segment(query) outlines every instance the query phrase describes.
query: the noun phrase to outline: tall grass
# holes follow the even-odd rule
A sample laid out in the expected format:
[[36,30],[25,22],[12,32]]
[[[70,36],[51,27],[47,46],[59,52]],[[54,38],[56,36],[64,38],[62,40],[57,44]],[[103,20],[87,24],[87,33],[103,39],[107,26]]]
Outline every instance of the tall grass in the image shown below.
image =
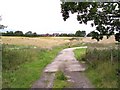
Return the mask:
[[78,61],[84,61],[84,59],[86,52],[86,48],[80,48],[82,49],[78,49],[74,50],[75,56]]
[[86,61],[88,68],[85,73],[86,73],[86,74],[92,83],[98,88],[118,88],[120,84],[120,76],[119,76],[120,74],[117,75],[117,73],[120,68],[120,67],[117,66],[120,66],[120,49],[112,48],[108,48],[105,46],[97,45],[93,47],[92,45],[92,48],[89,44],[90,48],[89,46],[88,49],[87,48],[86,53],[83,58],[78,57],[79,56],[81,56],[81,54],[78,55],[76,53],[78,53],[81,52],[81,49],[75,51],[77,56],[76,58],[79,60],[84,59]]
[[120,50],[118,49],[112,49],[98,50],[96,49],[92,50],[88,49],[86,56],[86,59],[89,64],[89,67],[87,71],[86,72],[88,76],[95,86],[99,88],[117,88],[118,86],[119,81],[118,80],[117,71],[119,67],[118,66],[120,63],[119,64],[119,59],[118,59],[120,56]]
[[[3,80],[2,84],[3,88],[30,88],[33,83],[40,78],[40,76],[45,66],[51,62],[56,56],[58,52],[64,48],[64,46],[62,47],[57,47],[52,49],[52,50],[36,48],[13,49],[10,49],[11,47],[13,48],[13,46],[9,45],[4,45],[3,48],[2,52],[3,50],[2,57],[3,55],[2,62],[3,71],[2,76],[2,82]],[[17,47],[19,48],[19,46],[14,46]]]
[[34,49],[29,49],[31,48],[27,49],[11,49],[11,44],[8,49],[8,46],[4,45],[6,46],[3,45],[2,56],[3,56],[2,61],[2,66],[3,68],[1,69],[6,70],[14,70],[18,69],[21,64],[27,62],[29,62],[35,60],[37,56],[37,52],[41,51],[43,50],[38,49],[40,50]]

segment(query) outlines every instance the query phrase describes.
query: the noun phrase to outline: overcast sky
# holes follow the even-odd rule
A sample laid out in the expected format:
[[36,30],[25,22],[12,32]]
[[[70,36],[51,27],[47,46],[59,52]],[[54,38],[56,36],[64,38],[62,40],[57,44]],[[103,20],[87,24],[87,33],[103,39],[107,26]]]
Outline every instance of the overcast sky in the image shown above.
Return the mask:
[[13,30],[20,30],[24,32],[24,33],[28,31],[37,32],[38,34],[47,33],[74,33],[78,30],[86,30],[88,32],[95,29],[90,26],[90,24],[87,25],[81,24],[80,25],[76,18],[77,17],[74,13],[74,15],[70,15],[70,18],[65,21],[63,20],[61,12],[60,3],[61,3],[60,0],[0,0],[1,5],[0,6],[0,16],[2,16],[2,21],[0,21],[1,24],[9,26],[8,27],[8,29]]

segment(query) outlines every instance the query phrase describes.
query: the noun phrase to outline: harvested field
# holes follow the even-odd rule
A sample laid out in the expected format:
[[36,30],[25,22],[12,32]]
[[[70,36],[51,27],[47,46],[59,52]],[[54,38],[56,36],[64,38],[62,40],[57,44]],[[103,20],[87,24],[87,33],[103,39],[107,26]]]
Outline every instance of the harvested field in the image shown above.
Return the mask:
[[26,45],[35,46],[43,48],[49,48],[55,46],[61,45],[69,42],[69,40],[60,39],[52,38],[48,38],[44,37],[43,39],[43,37],[37,38],[23,37],[2,37],[2,42],[3,44],[7,44],[22,45]]
[[93,39],[91,39],[91,37],[82,38],[84,39],[82,41],[86,43],[97,43],[106,44],[115,43],[116,41],[115,42],[115,37],[113,36],[109,37],[108,39],[104,36],[103,40],[101,40],[98,42],[97,40]]
[[[96,41],[98,40],[92,39],[90,38],[92,37],[83,37],[85,38],[81,37],[33,37],[35,38],[31,37],[8,37],[2,36],[2,43],[5,44],[11,44],[18,45],[22,45],[29,46],[27,45],[34,46],[35,46],[43,48],[50,48],[56,46],[62,45],[68,43],[70,43],[72,46],[72,44],[81,43],[101,43],[105,44],[114,43],[116,42],[114,36],[112,36],[108,39],[107,40],[105,36],[104,39],[98,42]],[[75,39],[72,39],[73,38]]]

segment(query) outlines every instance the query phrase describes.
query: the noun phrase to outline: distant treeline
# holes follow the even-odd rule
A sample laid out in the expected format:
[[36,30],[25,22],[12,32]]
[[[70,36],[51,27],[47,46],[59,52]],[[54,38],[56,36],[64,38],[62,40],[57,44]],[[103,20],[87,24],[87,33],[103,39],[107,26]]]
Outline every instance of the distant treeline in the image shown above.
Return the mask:
[[2,33],[2,36],[19,36],[32,37],[43,37],[54,36],[58,37],[56,36],[63,37],[85,37],[86,36],[91,37],[93,34],[93,32],[90,32],[90,33],[86,35],[86,31],[82,31],[78,30],[78,32],[77,30],[75,34],[74,34],[60,33],[62,34],[56,33],[50,34],[46,33],[48,34],[38,34],[35,32],[29,31],[24,34],[22,31],[18,31],[12,32],[14,31],[9,31]]

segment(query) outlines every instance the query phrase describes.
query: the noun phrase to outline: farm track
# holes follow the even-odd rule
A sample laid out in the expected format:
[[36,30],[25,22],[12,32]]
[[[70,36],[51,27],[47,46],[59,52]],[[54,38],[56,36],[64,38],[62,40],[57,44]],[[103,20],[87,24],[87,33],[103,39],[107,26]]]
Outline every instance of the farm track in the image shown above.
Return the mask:
[[62,50],[51,64],[47,65],[47,66],[44,70],[42,75],[40,79],[34,83],[31,89],[38,88],[51,88],[53,87],[54,77],[55,79],[55,74],[56,72],[61,70],[61,72],[62,70],[68,79],[67,81],[68,81],[69,84],[70,82],[70,86],[67,88],[93,88],[93,86],[92,85],[84,74],[85,68],[85,66],[79,63],[74,56],[73,50],[75,49],[82,48],[88,48],[85,46],[83,47],[79,47],[69,48]]

